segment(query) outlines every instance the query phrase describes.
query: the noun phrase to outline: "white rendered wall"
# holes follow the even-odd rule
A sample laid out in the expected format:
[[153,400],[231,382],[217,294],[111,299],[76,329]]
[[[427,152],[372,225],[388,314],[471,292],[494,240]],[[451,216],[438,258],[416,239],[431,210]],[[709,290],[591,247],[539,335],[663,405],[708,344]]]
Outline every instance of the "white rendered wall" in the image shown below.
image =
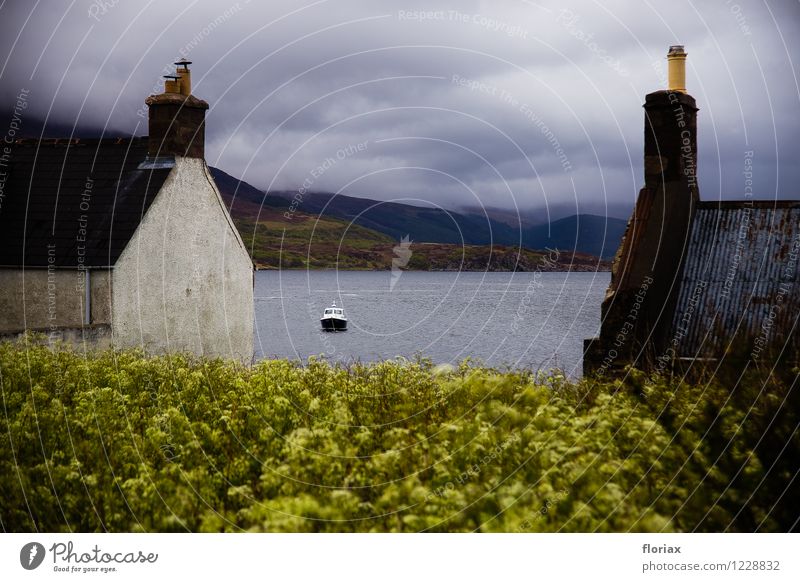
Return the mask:
[[113,274],[113,313],[112,326],[116,345],[124,347],[142,347],[150,353],[186,351],[201,355],[231,358],[250,363],[253,356],[253,266],[245,247],[229,216],[204,160],[176,157],[176,164],[116,265]]

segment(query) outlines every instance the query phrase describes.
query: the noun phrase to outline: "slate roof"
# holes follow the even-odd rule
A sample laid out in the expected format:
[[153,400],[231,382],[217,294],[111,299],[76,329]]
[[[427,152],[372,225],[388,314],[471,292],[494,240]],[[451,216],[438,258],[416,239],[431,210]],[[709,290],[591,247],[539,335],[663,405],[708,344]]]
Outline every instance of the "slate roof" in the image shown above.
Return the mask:
[[800,290],[800,202],[702,202],[697,209],[683,266],[678,298],[673,318],[671,338],[676,340],[677,356],[687,358],[716,358],[741,348],[735,341],[744,342],[745,350],[752,351],[762,344],[785,349],[798,349]]
[[[174,160],[161,160],[155,164],[147,162],[147,137],[121,139],[27,139],[15,141],[7,161],[0,160],[0,180],[5,179],[0,200],[0,266],[45,267],[51,255],[56,267],[104,267],[113,266],[128,243],[171,170]],[[50,256],[48,245],[54,245]]]

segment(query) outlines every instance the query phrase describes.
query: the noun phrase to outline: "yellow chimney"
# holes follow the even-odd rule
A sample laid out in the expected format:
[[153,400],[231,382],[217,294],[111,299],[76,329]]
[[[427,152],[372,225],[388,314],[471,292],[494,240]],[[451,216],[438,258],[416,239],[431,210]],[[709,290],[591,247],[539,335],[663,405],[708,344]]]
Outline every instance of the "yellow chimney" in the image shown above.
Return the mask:
[[687,55],[683,45],[671,45],[667,56],[668,62],[668,90],[686,93],[686,86],[685,63]]
[[179,77],[179,92],[184,95],[191,95],[191,74],[188,66],[191,62],[184,58],[183,58],[173,64],[177,66],[176,73]]
[[180,93],[180,78],[176,75],[164,75],[165,80],[164,89],[164,93]]

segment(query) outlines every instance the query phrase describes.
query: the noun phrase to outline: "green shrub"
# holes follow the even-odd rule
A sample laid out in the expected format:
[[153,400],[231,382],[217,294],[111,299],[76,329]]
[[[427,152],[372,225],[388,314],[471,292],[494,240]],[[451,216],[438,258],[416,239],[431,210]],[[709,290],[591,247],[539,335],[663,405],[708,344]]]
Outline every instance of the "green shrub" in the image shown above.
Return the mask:
[[3,410],[0,416],[0,520],[5,531],[722,531],[789,530],[797,518],[798,400],[793,384],[742,380],[733,390],[712,383],[688,385],[634,373],[625,382],[568,381],[556,375],[535,378],[527,371],[501,371],[464,364],[457,368],[434,367],[428,362],[335,366],[311,359],[305,366],[283,360],[267,360],[249,369],[226,361],[114,351],[87,355],[65,349],[52,351],[41,345],[1,343],[0,348],[0,386]]

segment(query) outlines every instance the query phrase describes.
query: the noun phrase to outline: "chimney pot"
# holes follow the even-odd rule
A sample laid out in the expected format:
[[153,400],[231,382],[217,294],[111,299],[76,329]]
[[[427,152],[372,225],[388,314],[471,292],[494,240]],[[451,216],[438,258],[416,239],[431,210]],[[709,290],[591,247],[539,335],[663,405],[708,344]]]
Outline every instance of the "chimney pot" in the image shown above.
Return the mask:
[[179,81],[180,77],[176,75],[164,75],[165,80],[166,78],[164,92],[167,93],[180,93],[179,85]]
[[191,74],[188,65],[193,63],[184,58],[174,63],[177,68],[176,73],[178,76],[180,81],[179,86],[179,92],[184,95],[191,95]]
[[686,93],[685,61],[688,53],[685,52],[684,45],[672,45],[669,49],[667,57],[668,61],[668,90]]

